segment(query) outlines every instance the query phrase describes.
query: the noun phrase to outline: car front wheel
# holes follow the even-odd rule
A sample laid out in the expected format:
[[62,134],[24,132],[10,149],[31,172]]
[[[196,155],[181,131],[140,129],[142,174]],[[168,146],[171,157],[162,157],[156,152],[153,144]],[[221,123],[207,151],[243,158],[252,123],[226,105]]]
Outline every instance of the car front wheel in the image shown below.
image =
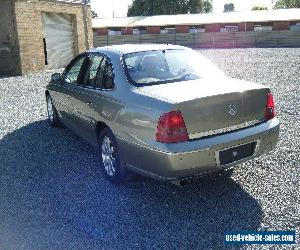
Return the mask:
[[100,155],[101,161],[100,163],[101,167],[101,171],[104,177],[113,183],[117,183],[122,182],[125,178],[127,173],[124,161],[121,158],[117,143],[113,134],[109,128],[104,128],[101,132],[99,136],[98,143],[100,150]]

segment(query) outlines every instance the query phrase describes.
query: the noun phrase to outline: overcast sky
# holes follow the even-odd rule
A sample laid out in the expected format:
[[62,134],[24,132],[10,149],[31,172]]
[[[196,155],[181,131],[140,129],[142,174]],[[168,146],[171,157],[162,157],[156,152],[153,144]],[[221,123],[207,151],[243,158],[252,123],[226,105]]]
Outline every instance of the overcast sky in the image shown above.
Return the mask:
[[[131,4],[132,0],[91,0],[91,5],[93,10],[97,12],[99,17],[106,18],[112,17],[114,12],[114,17],[125,17],[127,14],[128,5]],[[223,12],[224,6],[224,4],[229,3],[234,3],[236,12],[237,11],[245,11],[250,10],[253,6],[258,5],[262,5],[267,6],[271,10],[271,6],[272,0],[213,0],[214,13],[219,13]]]

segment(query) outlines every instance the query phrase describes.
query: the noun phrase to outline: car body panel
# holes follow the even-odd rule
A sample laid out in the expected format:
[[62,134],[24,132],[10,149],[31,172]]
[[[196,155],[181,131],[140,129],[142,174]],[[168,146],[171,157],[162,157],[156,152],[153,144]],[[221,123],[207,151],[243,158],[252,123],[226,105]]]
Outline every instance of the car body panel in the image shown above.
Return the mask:
[[[182,143],[185,145],[169,144],[168,147],[154,148],[145,147],[125,140],[122,138],[118,138],[118,144],[121,145],[122,153],[127,163],[132,170],[153,178],[164,180],[175,180],[184,177],[197,177],[212,172],[217,172],[229,167],[239,164],[268,152],[276,146],[279,134],[279,122],[277,117],[267,122],[252,127],[224,134],[186,142]],[[251,142],[258,142],[255,154],[249,158],[224,166],[217,166],[216,152],[221,150]]]
[[[96,89],[63,82],[51,82],[47,87],[62,123],[97,147],[97,125],[101,122],[111,129],[115,136],[126,163],[131,170],[146,175],[165,180],[182,178],[186,176],[196,176],[200,174],[223,169],[218,167],[215,153],[219,150],[252,141],[260,141],[258,150],[252,158],[258,156],[270,150],[275,146],[278,139],[279,125],[277,118],[264,122],[263,115],[266,95],[270,90],[263,85],[230,78],[220,73],[215,77],[199,79],[194,81],[177,82],[151,86],[137,87],[131,84],[125,71],[122,59],[123,54],[138,51],[161,49],[186,49],[181,46],[158,45],[125,46],[121,45],[94,49],[89,51],[85,55],[100,53],[106,55],[113,65],[114,85],[112,89]],[[173,143],[163,143],[157,142],[155,137],[158,121],[161,115],[172,110],[181,110],[191,139],[187,142]],[[237,114],[233,116],[228,115],[230,104],[235,104]],[[221,127],[225,131],[218,131]],[[251,123],[244,125],[246,121]],[[204,134],[208,131],[213,133]],[[240,162],[231,164],[235,165]]]
[[[173,110],[181,110],[190,137],[196,138],[198,133],[229,127],[235,125],[243,124],[248,121],[257,121],[257,123],[264,120],[264,111],[266,100],[266,96],[269,91],[269,89],[262,85],[245,81],[233,79],[225,77],[213,77],[185,82],[177,82],[160,85],[148,86],[139,88],[140,94],[151,96],[175,104]],[[235,107],[234,114],[230,114],[230,107]]]

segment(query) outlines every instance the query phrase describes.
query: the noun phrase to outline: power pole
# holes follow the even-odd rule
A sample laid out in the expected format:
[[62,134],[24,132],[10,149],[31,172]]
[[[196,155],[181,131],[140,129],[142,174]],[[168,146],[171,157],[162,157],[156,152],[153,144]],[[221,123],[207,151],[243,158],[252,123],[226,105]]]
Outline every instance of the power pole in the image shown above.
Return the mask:
[[115,16],[114,4],[114,0],[112,0],[112,5],[113,15],[113,19]]

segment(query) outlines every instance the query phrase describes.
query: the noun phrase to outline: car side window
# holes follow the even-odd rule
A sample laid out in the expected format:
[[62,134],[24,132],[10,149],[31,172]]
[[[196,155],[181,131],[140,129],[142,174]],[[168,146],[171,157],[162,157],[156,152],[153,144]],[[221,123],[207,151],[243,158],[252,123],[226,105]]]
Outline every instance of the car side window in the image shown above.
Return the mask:
[[90,56],[90,65],[88,75],[86,82],[86,86],[93,87],[94,87],[97,74],[99,68],[101,63],[103,60],[104,59],[103,56],[97,54],[97,55]]
[[71,64],[66,70],[66,71],[64,74],[64,78],[67,83],[77,84],[79,79],[81,70],[84,64],[85,58],[85,56],[80,56],[80,57],[74,60]]
[[102,60],[98,69],[98,70],[95,82],[95,87],[98,88],[105,89],[109,89],[113,88],[113,83],[114,79],[113,72],[113,67],[111,62],[107,57],[103,57],[103,60]]

